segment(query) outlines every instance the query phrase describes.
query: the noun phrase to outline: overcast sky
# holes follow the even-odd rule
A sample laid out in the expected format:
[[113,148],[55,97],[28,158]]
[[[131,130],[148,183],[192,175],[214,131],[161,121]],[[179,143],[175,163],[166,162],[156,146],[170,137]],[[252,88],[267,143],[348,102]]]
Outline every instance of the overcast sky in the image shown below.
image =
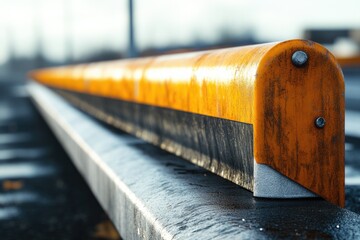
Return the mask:
[[[222,37],[224,32],[239,36],[251,32],[260,41],[275,41],[301,37],[304,29],[308,27],[349,27],[360,28],[360,0],[317,0],[303,0],[299,1],[277,0],[270,1],[266,0],[135,0],[135,24],[137,44],[140,49],[178,44],[187,44],[195,41],[214,42]],[[109,49],[121,52],[126,52],[128,19],[127,10],[127,0],[0,0],[0,63],[6,59],[11,52],[19,56],[32,56],[38,44],[49,59],[62,61],[71,50],[73,56],[77,58],[85,56],[94,50]]]

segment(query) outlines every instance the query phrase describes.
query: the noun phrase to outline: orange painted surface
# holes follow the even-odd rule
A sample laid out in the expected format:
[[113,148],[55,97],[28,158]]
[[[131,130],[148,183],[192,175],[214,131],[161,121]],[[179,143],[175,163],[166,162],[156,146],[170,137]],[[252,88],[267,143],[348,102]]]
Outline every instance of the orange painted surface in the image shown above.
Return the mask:
[[[39,70],[31,73],[30,77],[46,85],[59,88],[134,102],[253,124],[254,132],[254,154],[256,162],[269,165],[291,179],[335,204],[344,206],[344,85],[341,71],[333,57],[325,48],[308,41],[293,40],[284,42],[182,54],[178,54],[158,57],[115,61],[68,67]],[[295,50],[302,50],[308,53],[309,60],[306,66],[299,68],[292,65],[291,56]],[[325,128],[321,129],[316,128],[314,122],[317,116],[324,116],[327,122]]]
[[[268,164],[278,171],[335,204],[344,206],[344,144],[345,140],[344,129],[344,98],[345,91],[342,73],[333,56],[324,48],[317,44],[305,42],[289,42],[281,43],[272,48],[263,59],[258,69],[258,79],[255,85],[255,100],[254,143],[255,158],[258,163]],[[291,59],[292,53],[300,49],[309,55],[308,63],[303,67],[299,68],[292,65]],[[315,126],[315,119],[321,116],[327,121],[325,127],[320,129]]]
[[[69,67],[64,67],[34,71],[30,77],[40,82],[54,87],[125,100],[168,108],[249,123],[253,122],[252,108],[253,104],[253,88],[256,77],[257,66],[263,55],[274,45],[272,44],[261,45],[226,49],[204,52],[190,53],[140,59],[113,61]],[[82,76],[78,73],[82,70]]]

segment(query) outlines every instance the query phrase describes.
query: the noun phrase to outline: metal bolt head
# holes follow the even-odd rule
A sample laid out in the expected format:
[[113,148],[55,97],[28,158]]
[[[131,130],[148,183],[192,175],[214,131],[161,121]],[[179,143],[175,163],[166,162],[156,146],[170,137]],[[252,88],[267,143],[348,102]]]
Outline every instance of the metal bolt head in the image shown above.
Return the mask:
[[316,117],[315,124],[317,128],[323,128],[325,126],[326,122],[324,118],[322,117],[318,117],[317,119]]
[[304,66],[307,62],[308,61],[308,57],[306,53],[303,51],[299,51],[301,50],[294,52],[292,56],[292,62],[296,67],[300,67]]

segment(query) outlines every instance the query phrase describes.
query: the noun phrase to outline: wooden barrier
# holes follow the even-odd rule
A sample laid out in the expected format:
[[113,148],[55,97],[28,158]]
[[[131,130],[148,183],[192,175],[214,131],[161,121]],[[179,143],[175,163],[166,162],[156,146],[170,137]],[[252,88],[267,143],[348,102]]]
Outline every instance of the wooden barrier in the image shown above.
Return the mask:
[[293,40],[283,42],[191,53],[79,65],[32,71],[29,76],[37,81],[54,89],[74,104],[98,118],[163,148],[238,184],[253,191],[256,180],[254,166],[266,165],[312,192],[337,205],[344,206],[344,85],[342,73],[334,57],[323,47],[313,42],[300,40]]
[[360,55],[355,55],[357,56],[345,57],[338,57],[336,58],[338,63],[340,64],[340,66],[345,68],[348,67],[359,67],[360,65]]

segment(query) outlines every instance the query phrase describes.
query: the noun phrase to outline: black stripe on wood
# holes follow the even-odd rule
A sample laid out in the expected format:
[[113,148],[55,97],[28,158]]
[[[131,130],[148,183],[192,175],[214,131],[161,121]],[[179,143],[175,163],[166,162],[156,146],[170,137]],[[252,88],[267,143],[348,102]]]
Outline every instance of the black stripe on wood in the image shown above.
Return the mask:
[[253,190],[253,126],[249,124],[196,114],[158,107],[103,97],[68,91],[64,90],[56,89],[54,90],[60,94],[73,104],[88,113],[105,122],[141,138],[166,150],[184,158],[195,164],[205,168],[249,190]]

